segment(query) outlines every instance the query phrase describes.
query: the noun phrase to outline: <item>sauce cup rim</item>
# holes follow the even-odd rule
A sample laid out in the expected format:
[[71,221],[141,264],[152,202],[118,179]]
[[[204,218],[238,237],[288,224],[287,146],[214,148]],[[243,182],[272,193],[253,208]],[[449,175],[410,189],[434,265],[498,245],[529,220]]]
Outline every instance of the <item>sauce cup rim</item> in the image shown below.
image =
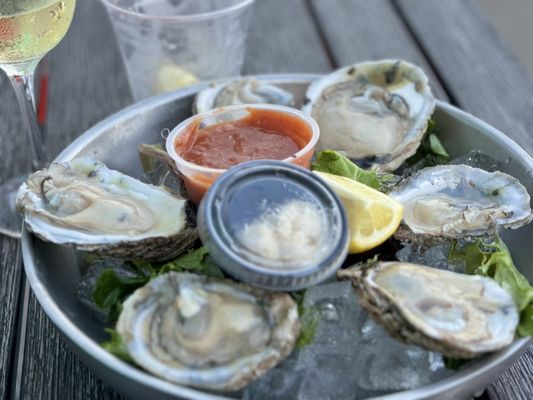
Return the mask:
[[307,123],[311,130],[311,138],[304,147],[294,154],[284,159],[277,161],[290,162],[299,158],[308,152],[317,144],[320,134],[319,126],[313,118],[299,110],[291,107],[279,105],[267,104],[245,104],[241,105],[224,106],[191,116],[180,123],[171,131],[166,140],[166,150],[180,172],[182,172],[180,167],[186,167],[200,173],[215,174],[222,174],[231,167],[223,169],[207,167],[186,160],[177,153],[174,145],[176,138],[185,132],[187,127],[192,123],[210,116],[215,116],[224,114],[228,112],[252,109],[270,110],[289,114],[297,117]]

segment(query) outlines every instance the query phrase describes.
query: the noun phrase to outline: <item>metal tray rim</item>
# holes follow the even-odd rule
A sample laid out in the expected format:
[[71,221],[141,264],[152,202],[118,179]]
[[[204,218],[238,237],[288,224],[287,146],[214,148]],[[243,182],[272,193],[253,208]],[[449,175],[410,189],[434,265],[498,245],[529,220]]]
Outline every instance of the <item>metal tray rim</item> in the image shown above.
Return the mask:
[[[191,399],[219,400],[227,398],[171,383],[134,367],[118,359],[102,348],[75,325],[50,297],[45,286],[40,281],[32,247],[34,238],[24,226],[22,234],[22,253],[26,275],[32,289],[44,311],[68,341],[75,346],[74,350],[85,359],[89,358],[127,379],[131,379],[145,385],[173,396]],[[484,375],[497,369],[502,371],[508,368],[533,342],[532,338],[522,338],[514,341],[508,348],[490,355],[486,359],[464,369],[447,378],[419,388],[393,393],[378,397],[381,399],[408,400],[434,397],[482,379]],[[82,134],[57,156],[56,161],[66,160],[100,135],[103,130],[128,116],[134,115],[141,110],[152,109],[176,99],[192,95],[208,84],[201,83],[185,89],[147,99],[132,105],[106,118]],[[510,148],[533,169],[533,158],[516,143],[501,132],[477,118],[447,103],[437,100],[437,107],[459,119],[479,126],[490,133],[501,145]],[[260,78],[275,81],[295,82],[300,81],[308,82],[320,76],[315,74],[273,74],[259,76]]]

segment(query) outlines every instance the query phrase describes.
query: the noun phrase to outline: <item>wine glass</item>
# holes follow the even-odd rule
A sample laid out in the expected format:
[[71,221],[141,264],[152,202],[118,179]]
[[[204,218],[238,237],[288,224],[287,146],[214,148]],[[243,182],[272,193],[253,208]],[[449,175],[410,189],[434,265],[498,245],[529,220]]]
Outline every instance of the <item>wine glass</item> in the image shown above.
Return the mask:
[[[72,21],[76,0],[0,0],[0,68],[5,71],[13,85],[22,111],[29,138],[32,157],[32,166],[34,171],[44,167],[47,161],[43,146],[42,135],[37,122],[33,85],[35,69],[44,55],[57,45],[65,35]],[[21,217],[15,212],[15,200],[17,189],[26,177],[14,177],[0,185],[0,233],[13,237],[20,237],[21,223]]]

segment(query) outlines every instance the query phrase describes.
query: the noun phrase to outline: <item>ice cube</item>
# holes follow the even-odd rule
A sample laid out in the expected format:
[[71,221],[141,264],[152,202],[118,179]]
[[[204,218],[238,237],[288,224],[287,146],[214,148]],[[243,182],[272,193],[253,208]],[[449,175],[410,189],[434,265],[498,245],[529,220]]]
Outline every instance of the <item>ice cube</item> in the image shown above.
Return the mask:
[[248,400],[263,399],[325,400],[329,399],[353,400],[376,396],[393,391],[409,389],[426,384],[446,374],[440,354],[428,352],[415,346],[408,346],[390,337],[380,326],[369,319],[365,310],[359,306],[350,281],[325,284],[308,289],[304,297],[304,307],[315,309],[319,319],[313,342],[303,348],[293,351],[290,357],[262,377],[248,385],[244,392],[244,398]]
[[263,376],[249,384],[244,391],[242,396],[243,400],[262,400],[266,399],[275,400],[296,399],[301,383],[306,371],[302,370],[297,370],[297,363],[298,351],[295,351],[290,357],[282,362],[275,368],[271,370]]
[[427,351],[421,348],[404,344],[389,336],[385,330],[369,318],[363,327],[363,339],[358,343],[359,347],[354,365],[358,372],[357,377],[358,387],[375,395],[392,391],[405,390],[428,384],[436,378],[446,374],[441,355],[437,353]]
[[463,263],[457,262],[448,259],[451,241],[446,241],[426,248],[413,244],[407,244],[395,254],[399,261],[429,266],[435,268],[457,272],[464,272],[464,267]]
[[496,171],[500,169],[500,162],[488,154],[481,151],[475,150],[468,151],[469,152],[450,161],[449,164],[462,164],[482,169],[491,172]]

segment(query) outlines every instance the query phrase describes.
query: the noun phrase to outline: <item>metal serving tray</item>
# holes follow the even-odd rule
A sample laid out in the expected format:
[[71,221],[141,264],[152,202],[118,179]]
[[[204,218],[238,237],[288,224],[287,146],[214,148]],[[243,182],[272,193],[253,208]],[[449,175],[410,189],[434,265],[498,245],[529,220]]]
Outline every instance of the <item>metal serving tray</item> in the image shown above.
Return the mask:
[[[216,395],[176,385],[151,375],[116,358],[100,347],[99,343],[107,338],[102,324],[92,317],[90,312],[76,300],[75,287],[83,273],[79,254],[72,250],[41,241],[25,230],[22,237],[22,251],[27,278],[40,304],[75,352],[104,380],[118,391],[135,399],[155,398],[160,399],[223,399]],[[142,174],[136,150],[138,144],[160,142],[162,132],[175,126],[190,114],[192,99],[206,84],[200,84],[195,86],[142,101],[111,116],[83,134],[69,146],[57,157],[56,161],[65,161],[81,155],[91,154],[104,161],[109,167],[134,176]],[[443,143],[453,157],[463,154],[472,149],[484,151],[500,161],[502,170],[516,177],[533,193],[533,159],[515,143],[493,127],[466,113],[443,102],[438,102],[434,117],[440,130]],[[518,339],[505,350],[487,356],[459,372],[430,385],[381,397],[385,399],[457,399],[466,398],[489,385],[513,363],[532,342],[528,339]],[[503,237],[510,249],[517,267],[533,282],[533,267],[529,261],[533,258],[531,239],[533,235],[533,223],[518,230],[503,232]],[[315,75],[267,75],[260,78],[279,84],[295,93],[297,101],[302,102],[306,88]]]

